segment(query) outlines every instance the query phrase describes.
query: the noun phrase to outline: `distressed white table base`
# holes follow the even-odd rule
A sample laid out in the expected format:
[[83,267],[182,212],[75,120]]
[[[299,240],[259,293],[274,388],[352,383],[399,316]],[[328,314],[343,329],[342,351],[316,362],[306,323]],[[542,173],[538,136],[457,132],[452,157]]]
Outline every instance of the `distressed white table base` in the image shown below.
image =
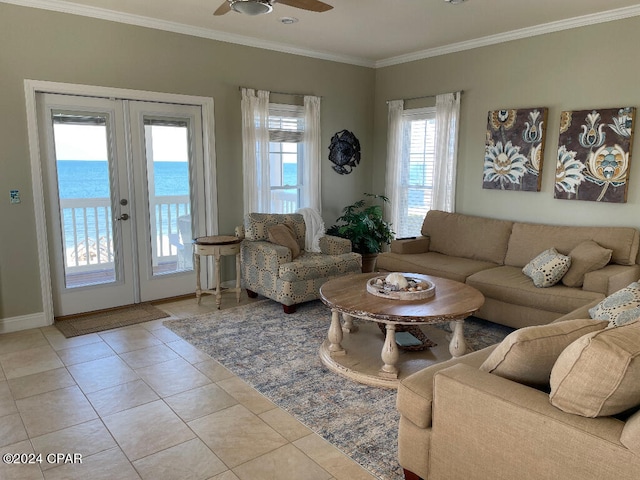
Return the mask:
[[383,362],[383,366],[379,372],[382,377],[397,379],[399,370],[397,366],[399,358],[399,350],[395,339],[396,327],[392,324],[386,324],[386,330],[385,341],[382,349],[381,358]]
[[332,315],[331,322],[328,334],[328,339],[329,345],[328,350],[331,356],[340,355],[344,355],[347,353],[342,346],[341,343],[343,339],[343,332],[342,327],[340,321],[340,312],[333,310]]
[[[236,293],[237,302],[240,303],[241,291],[240,245],[240,243],[226,244],[217,245],[213,244],[202,244],[194,243],[194,259],[196,274],[196,291],[197,303],[200,304],[202,294],[214,294],[216,298],[216,306],[220,310],[221,302],[221,285],[220,260],[222,256],[231,255],[235,255],[236,271],[236,281],[235,288],[229,290]],[[200,256],[214,256],[215,265],[216,287],[214,292],[201,289],[201,271]]]
[[[331,310],[331,323],[327,337],[320,347],[320,357],[326,367],[349,378],[369,385],[396,388],[400,379],[413,372],[419,367],[424,368],[452,357],[458,357],[465,354],[467,347],[464,337],[464,319],[476,312],[485,301],[481,292],[460,282],[426,275],[410,274],[432,282],[436,287],[436,295],[427,301],[403,301],[371,295],[365,288],[366,284],[376,273],[345,275],[327,282],[320,287],[320,298]],[[419,326],[437,345],[418,351],[400,348],[396,342],[396,333],[399,325]],[[449,322],[452,332],[450,336],[443,330],[430,326]],[[383,344],[380,350],[381,337],[378,324],[385,324]],[[344,319],[344,325],[340,320],[340,313]],[[358,319],[357,328],[353,318]]]
[[342,315],[344,320],[344,324],[342,326],[342,331],[345,333],[351,333],[355,332],[359,329],[358,328],[353,322],[353,317],[350,315],[343,313]]
[[464,319],[463,319],[450,322],[450,326],[452,330],[452,333],[450,345],[450,352],[453,358],[459,357],[465,354],[467,350],[467,346],[466,342],[464,338]]
[[327,335],[319,350],[319,355],[324,366],[331,371],[356,382],[372,386],[395,389],[401,380],[414,373],[435,363],[445,361],[451,358],[450,349],[451,334],[446,330],[440,329],[433,326],[421,326],[427,336],[438,345],[434,347],[420,351],[406,351],[398,347],[398,358],[397,362],[392,361],[387,363],[397,369],[397,377],[392,371],[390,375],[382,371],[386,361],[382,359],[382,351],[387,333],[383,336],[376,322],[356,320],[358,329],[357,333],[344,333],[340,342],[341,350],[334,352],[330,351],[331,342]]
[[[331,321],[327,337],[320,348],[319,354],[324,365],[334,372],[361,383],[378,387],[397,388],[399,381],[415,371],[418,364],[423,368],[431,364],[443,361],[449,358],[463,355],[467,350],[463,334],[464,320],[450,322],[452,333],[432,327],[427,327],[428,331],[427,335],[439,345],[419,352],[404,351],[396,344],[396,324],[386,324],[384,344],[376,357],[374,349],[381,335],[376,322],[367,322],[359,326],[353,324],[354,318],[334,310],[331,313]],[[351,324],[348,328],[345,324],[348,320]],[[368,352],[364,356],[361,352]],[[340,320],[344,317],[344,323]]]

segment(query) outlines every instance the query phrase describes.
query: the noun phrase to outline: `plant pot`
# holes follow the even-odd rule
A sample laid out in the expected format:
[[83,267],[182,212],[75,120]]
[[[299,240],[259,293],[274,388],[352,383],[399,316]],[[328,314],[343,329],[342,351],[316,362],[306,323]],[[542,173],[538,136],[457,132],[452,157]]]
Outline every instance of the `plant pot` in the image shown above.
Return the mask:
[[375,270],[378,253],[371,253],[369,254],[362,254],[362,272],[367,273],[374,272]]

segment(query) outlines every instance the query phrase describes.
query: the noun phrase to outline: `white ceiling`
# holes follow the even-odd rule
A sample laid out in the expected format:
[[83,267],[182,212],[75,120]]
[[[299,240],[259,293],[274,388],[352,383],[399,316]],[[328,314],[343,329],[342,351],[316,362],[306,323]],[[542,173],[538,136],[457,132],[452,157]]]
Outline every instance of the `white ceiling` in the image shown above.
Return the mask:
[[[322,13],[315,13],[275,3],[273,13],[254,17],[231,12],[223,16],[212,16],[222,0],[0,0],[9,3],[61,11],[205,37],[219,40],[373,67],[393,64],[539,34],[640,15],[640,3],[632,0],[470,0],[455,6],[441,0],[322,0],[334,6],[332,10]],[[283,17],[297,17],[298,23],[285,25],[278,20]]]

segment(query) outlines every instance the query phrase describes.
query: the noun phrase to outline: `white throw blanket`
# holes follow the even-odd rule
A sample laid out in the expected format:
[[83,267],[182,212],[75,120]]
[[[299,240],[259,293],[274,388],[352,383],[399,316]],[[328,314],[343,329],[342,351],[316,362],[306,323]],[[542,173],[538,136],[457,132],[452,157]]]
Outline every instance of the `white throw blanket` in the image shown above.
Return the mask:
[[325,226],[323,220],[318,211],[312,208],[300,208],[297,213],[302,214],[306,225],[305,242],[305,250],[311,252],[321,252],[319,244],[320,238],[325,235]]

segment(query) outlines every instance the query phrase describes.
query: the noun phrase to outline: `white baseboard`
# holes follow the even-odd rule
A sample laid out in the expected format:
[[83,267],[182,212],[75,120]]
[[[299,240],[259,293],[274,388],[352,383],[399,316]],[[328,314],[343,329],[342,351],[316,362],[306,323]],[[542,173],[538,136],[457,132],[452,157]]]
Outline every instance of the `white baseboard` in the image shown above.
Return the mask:
[[7,318],[0,318],[0,333],[6,333],[35,328],[43,327],[48,325],[45,318],[44,312],[39,312],[39,313]]

